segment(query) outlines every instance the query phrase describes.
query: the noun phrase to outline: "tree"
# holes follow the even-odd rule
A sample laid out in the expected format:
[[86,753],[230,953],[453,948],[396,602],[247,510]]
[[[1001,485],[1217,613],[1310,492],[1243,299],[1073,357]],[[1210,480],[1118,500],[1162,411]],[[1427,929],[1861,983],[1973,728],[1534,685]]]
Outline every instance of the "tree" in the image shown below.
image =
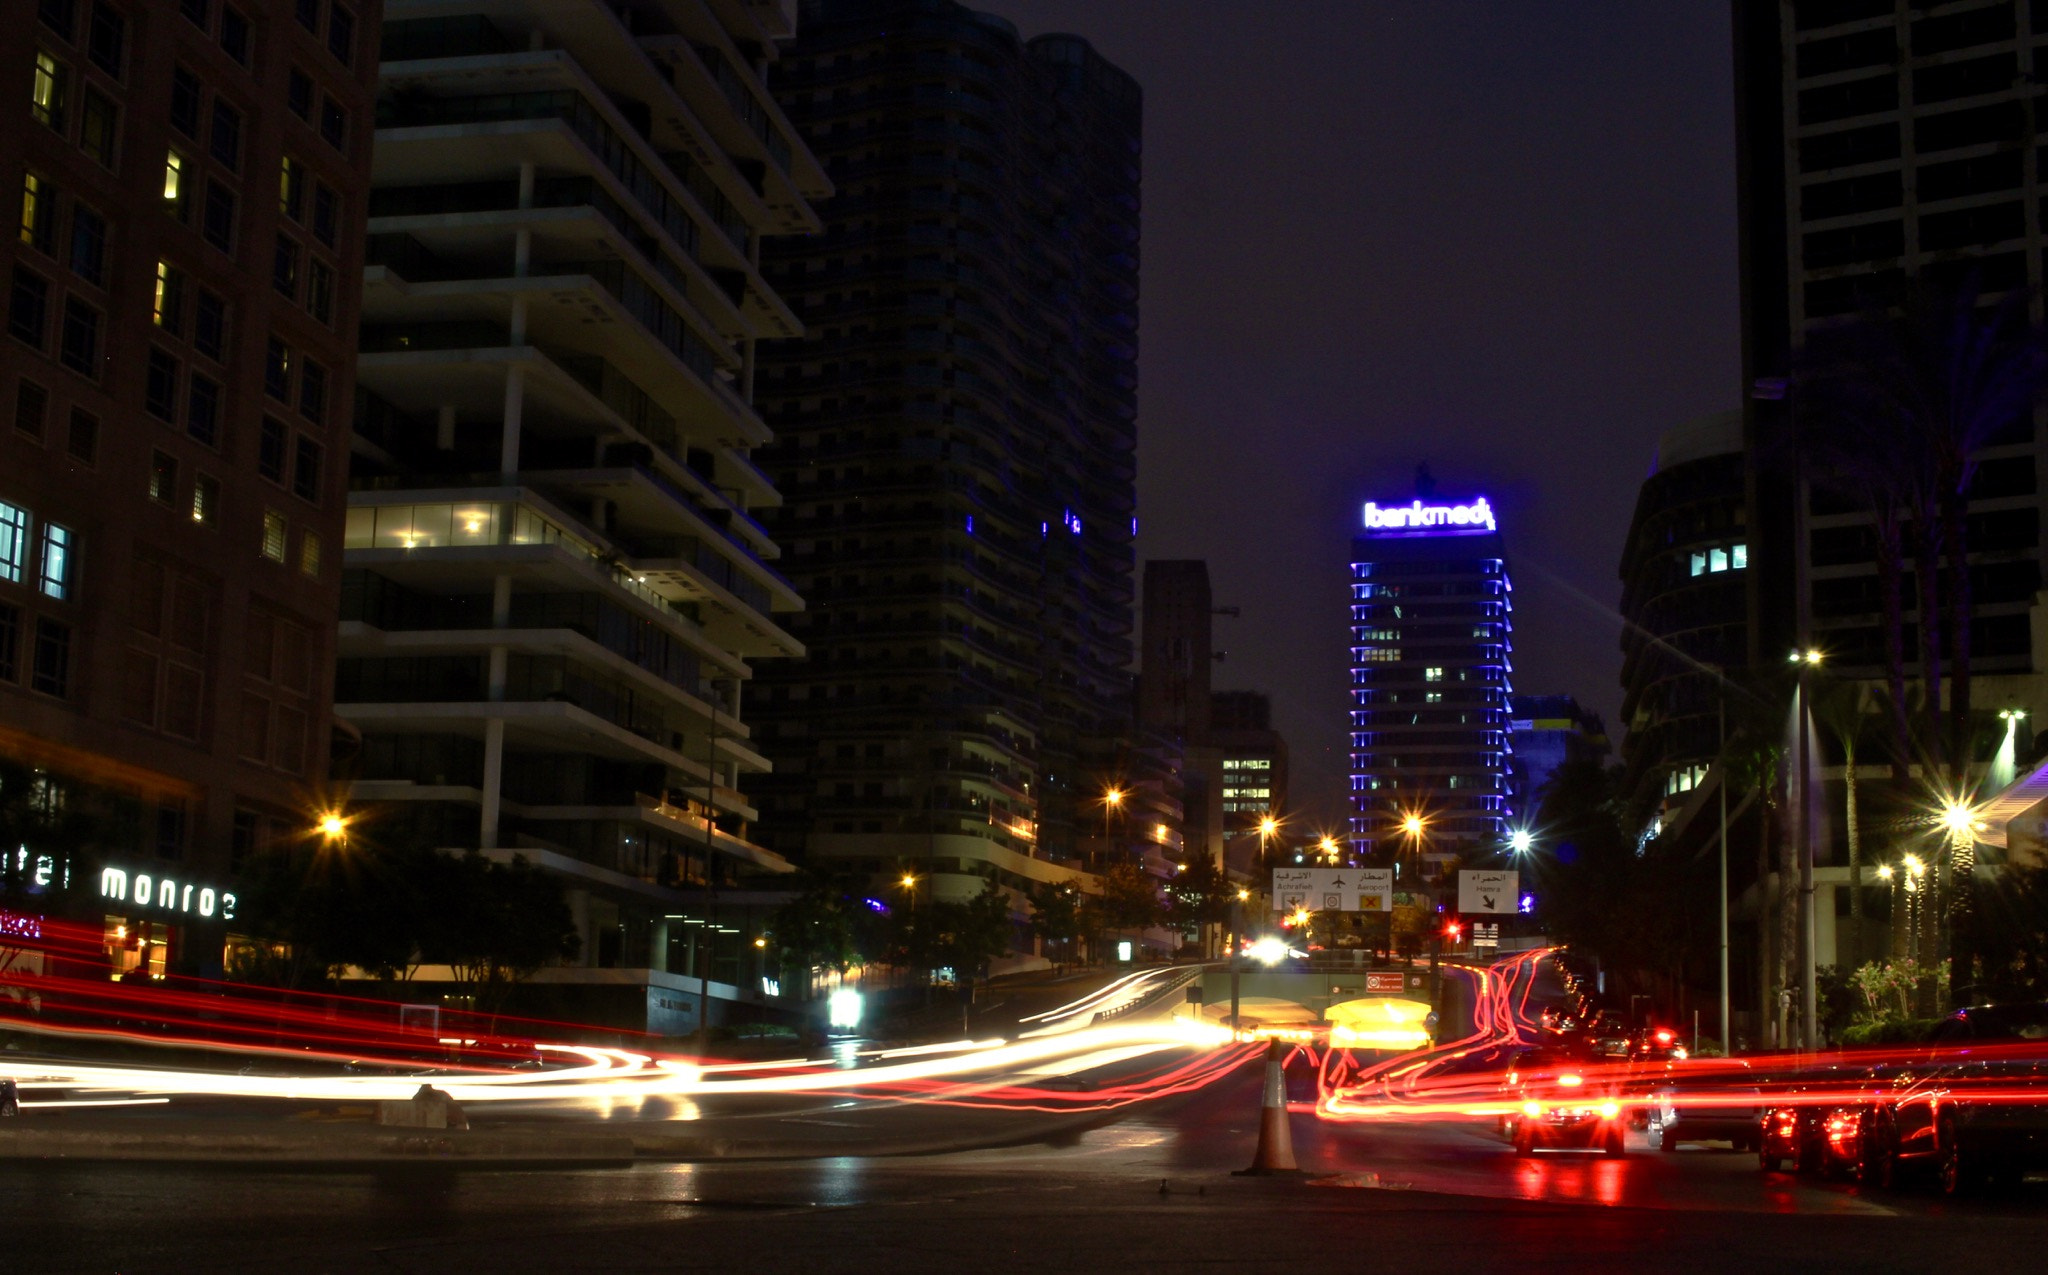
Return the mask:
[[1197,854],[1191,858],[1166,885],[1166,914],[1171,924],[1185,932],[1200,933],[1203,926],[1221,924],[1228,921],[1237,890],[1218,863],[1206,854]]
[[418,947],[423,963],[445,963],[478,1010],[496,1013],[515,986],[551,961],[575,957],[581,944],[559,880],[532,866],[522,855],[501,865],[473,851],[459,856],[434,854],[422,861],[421,896],[432,902],[426,913]]
[[1062,964],[1061,957],[1071,960],[1075,957],[1073,944],[1087,933],[1086,897],[1074,881],[1035,884],[1029,895],[1032,908],[1031,927],[1048,948],[1056,948],[1058,954],[1052,957],[1056,966]]
[[952,968],[957,983],[964,988],[985,975],[987,963],[1011,950],[1013,931],[1008,894],[990,880],[979,894],[966,902],[935,902],[921,910],[917,918],[918,933],[914,946],[922,966],[927,969]]
[[797,897],[777,911],[770,920],[769,931],[774,948],[783,960],[808,968],[826,967],[843,975],[856,964],[866,964],[881,948],[879,929],[872,921],[878,914],[868,906],[855,881],[842,878],[813,879]]
[[93,896],[104,856],[133,847],[141,837],[141,808],[136,801],[120,794],[79,784],[16,760],[0,758],[0,904],[60,912],[70,910],[69,904]]
[[1165,914],[1158,879],[1147,873],[1136,862],[1124,861],[1112,865],[1101,874],[1102,893],[1095,902],[1095,912],[1101,927],[1119,930],[1140,930],[1160,924]]

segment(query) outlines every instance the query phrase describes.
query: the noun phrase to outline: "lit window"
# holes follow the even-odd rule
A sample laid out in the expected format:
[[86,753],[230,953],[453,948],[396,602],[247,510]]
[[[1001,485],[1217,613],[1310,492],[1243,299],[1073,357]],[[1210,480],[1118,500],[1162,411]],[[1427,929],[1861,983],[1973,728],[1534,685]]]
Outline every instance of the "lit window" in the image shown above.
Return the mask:
[[1747,548],[1746,543],[1736,543],[1731,550],[1731,569],[1747,569]]
[[1695,577],[1706,572],[1706,553],[1697,551],[1690,554],[1690,575]]
[[321,560],[321,543],[317,534],[309,530],[302,533],[299,565],[302,573],[310,577],[316,577],[320,574]]
[[191,520],[197,524],[209,526],[214,524],[217,518],[220,495],[219,480],[206,475],[200,475],[195,478],[192,494],[191,509]]
[[175,501],[178,463],[174,458],[162,452],[153,452],[149,477],[148,493],[151,499],[168,505]]
[[157,263],[152,318],[155,324],[173,334],[179,333],[182,326],[184,276],[182,272],[162,260]]
[[69,596],[72,558],[73,534],[70,529],[46,521],[42,529],[41,562],[39,589],[44,595],[62,602]]
[[50,55],[39,50],[35,58],[32,85],[32,113],[39,122],[62,132],[66,123],[66,92],[68,81],[68,70]]
[[1424,669],[1424,681],[1443,681],[1445,671],[1443,667],[1431,666]]
[[283,514],[274,510],[266,510],[264,514],[261,550],[263,557],[282,563],[286,558],[287,520]]
[[184,159],[175,151],[169,151],[167,155],[165,166],[163,195],[165,202],[173,212],[181,216],[184,203]]
[[1725,549],[1716,547],[1708,552],[1708,572],[1713,573],[1719,573],[1728,570],[1728,555]]
[[54,236],[56,204],[55,191],[47,180],[33,173],[24,176],[20,234],[21,241],[44,252],[50,251]]
[[0,581],[20,583],[26,558],[30,517],[26,509],[0,501]]

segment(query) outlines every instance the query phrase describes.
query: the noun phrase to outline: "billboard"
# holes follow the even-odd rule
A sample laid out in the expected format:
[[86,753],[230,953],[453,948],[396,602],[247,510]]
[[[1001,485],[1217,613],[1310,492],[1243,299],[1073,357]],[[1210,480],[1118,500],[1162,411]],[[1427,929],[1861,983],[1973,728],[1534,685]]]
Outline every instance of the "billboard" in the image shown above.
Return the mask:
[[1383,912],[1392,910],[1392,869],[1292,868],[1274,870],[1272,897],[1274,910],[1285,913],[1305,908],[1310,911]]
[[1520,900],[1517,871],[1512,870],[1461,870],[1458,875],[1458,913],[1511,914],[1518,910]]

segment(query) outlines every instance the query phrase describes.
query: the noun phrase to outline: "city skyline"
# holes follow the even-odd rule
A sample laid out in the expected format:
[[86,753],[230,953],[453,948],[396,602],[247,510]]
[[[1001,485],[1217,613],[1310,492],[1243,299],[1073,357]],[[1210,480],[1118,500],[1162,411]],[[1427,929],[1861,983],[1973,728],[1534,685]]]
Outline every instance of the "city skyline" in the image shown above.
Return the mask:
[[1146,89],[1144,316],[1139,396],[1139,557],[1208,559],[1219,606],[1239,605],[1243,617],[1218,622],[1216,687],[1266,689],[1293,751],[1293,803],[1309,822],[1340,828],[1345,794],[1344,648],[1335,637],[1346,603],[1344,549],[1363,500],[1402,489],[1417,462],[1429,462],[1446,489],[1486,491],[1516,533],[1518,690],[1573,695],[1620,731],[1620,560],[1631,509],[1663,431],[1739,404],[1730,32],[1725,6],[1585,4],[1564,13],[1472,3],[1373,11],[1342,2],[1293,5],[1285,23],[1249,5],[1132,0],[1107,8],[1080,0],[988,0],[1028,36],[1072,30],[1133,74]]

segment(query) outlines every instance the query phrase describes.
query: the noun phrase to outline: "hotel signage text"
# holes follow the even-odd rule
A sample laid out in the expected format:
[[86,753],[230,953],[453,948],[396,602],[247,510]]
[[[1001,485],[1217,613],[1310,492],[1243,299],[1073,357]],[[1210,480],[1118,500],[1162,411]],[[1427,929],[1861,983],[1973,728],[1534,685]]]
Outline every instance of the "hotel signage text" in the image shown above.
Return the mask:
[[236,893],[162,876],[109,867],[102,870],[100,881],[100,894],[105,899],[163,912],[172,912],[206,918],[235,919],[238,902]]
[[1496,521],[1488,500],[1482,496],[1469,504],[1426,505],[1419,499],[1408,505],[1381,506],[1369,501],[1363,506],[1363,523],[1368,533],[1445,534],[1470,534],[1496,531]]

